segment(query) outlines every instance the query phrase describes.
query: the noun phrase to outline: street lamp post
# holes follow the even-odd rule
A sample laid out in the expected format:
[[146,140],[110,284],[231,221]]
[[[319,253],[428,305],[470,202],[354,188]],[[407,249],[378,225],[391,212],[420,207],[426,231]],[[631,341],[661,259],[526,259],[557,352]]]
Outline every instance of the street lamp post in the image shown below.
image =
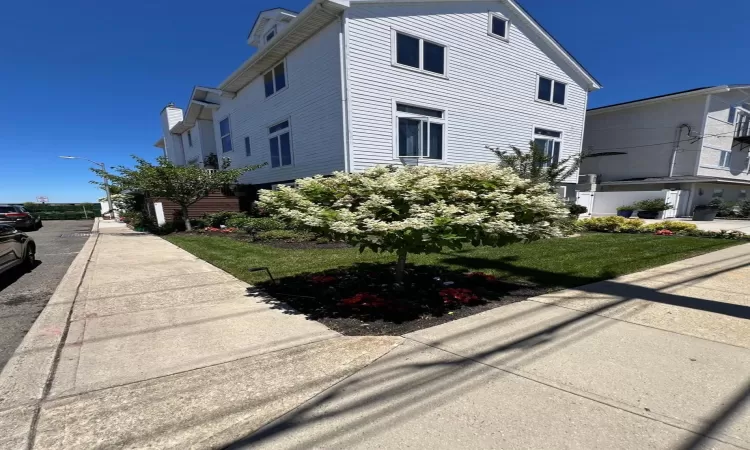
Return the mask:
[[[108,205],[110,214],[114,220],[114,213],[109,184],[108,179],[103,176],[104,183]],[[98,165],[106,174],[106,168],[104,163],[94,161],[87,158],[72,156],[60,156],[60,158],[67,159],[80,159],[88,161],[93,164]]]

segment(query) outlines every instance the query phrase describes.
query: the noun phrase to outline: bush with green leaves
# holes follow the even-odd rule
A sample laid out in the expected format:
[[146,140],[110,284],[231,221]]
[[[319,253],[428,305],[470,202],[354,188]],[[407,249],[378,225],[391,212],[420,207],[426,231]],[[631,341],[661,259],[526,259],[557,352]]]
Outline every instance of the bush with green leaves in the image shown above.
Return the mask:
[[606,232],[611,232],[615,233],[624,232],[636,232],[646,223],[640,219],[629,219],[619,216],[604,216],[579,220],[578,225],[583,229],[587,231]]
[[641,231],[646,232],[654,232],[662,230],[668,230],[677,233],[676,232],[697,230],[699,228],[695,224],[677,221],[663,221],[645,225],[641,227]]
[[739,206],[739,214],[743,217],[750,217],[750,200],[744,200],[739,203],[738,208]]
[[447,168],[418,166],[376,167],[361,173],[335,173],[329,177],[319,176],[298,180],[295,187],[283,186],[276,190],[260,190],[260,206],[279,219],[322,236],[359,246],[361,251],[391,252],[397,254],[396,280],[401,282],[408,253],[438,253],[444,248],[459,249],[466,244],[495,246],[562,236],[559,222],[570,215],[560,198],[550,191],[548,185],[521,178],[510,169],[491,164],[479,164]]
[[584,206],[576,204],[577,203],[572,203],[568,205],[568,208],[571,216],[577,217],[588,212],[588,208]]
[[217,213],[207,214],[203,216],[203,221],[206,226],[213,227],[217,228],[223,225],[229,226],[228,221],[232,219],[238,219],[247,218],[247,215],[245,213],[232,211],[222,211]]
[[648,200],[642,200],[637,202],[632,205],[636,210],[657,212],[664,211],[671,209],[673,206],[662,199],[650,199]]
[[735,210],[737,203],[724,200],[722,200],[718,208],[717,217],[731,217],[736,216],[739,209]]
[[238,217],[227,220],[226,226],[242,229],[251,234],[255,234],[261,232],[277,230],[283,230],[288,229],[285,223],[279,220],[267,217]]
[[616,208],[617,211],[633,211],[637,209],[634,205],[623,205]]

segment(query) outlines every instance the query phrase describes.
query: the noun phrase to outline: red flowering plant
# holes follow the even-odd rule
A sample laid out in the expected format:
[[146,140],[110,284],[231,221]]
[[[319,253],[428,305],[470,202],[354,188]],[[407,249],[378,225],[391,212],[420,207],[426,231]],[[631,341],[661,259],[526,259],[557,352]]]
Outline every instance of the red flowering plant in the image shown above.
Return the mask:
[[459,304],[466,305],[473,305],[480,302],[480,298],[473,293],[470,289],[462,288],[445,288],[440,291],[439,294],[442,299],[444,304],[448,306],[454,306]]
[[310,281],[314,284],[330,284],[335,282],[339,279],[337,277],[329,275],[315,275],[310,278]]
[[659,230],[654,233],[655,235],[664,236],[673,236],[674,234],[675,233],[667,229],[661,229],[663,230]]
[[487,274],[483,272],[472,272],[465,275],[469,280],[477,282],[484,284],[485,283],[490,284],[496,282],[497,278],[493,275]]
[[388,305],[390,303],[388,301],[374,294],[363,292],[358,293],[352,297],[346,298],[341,301],[341,304],[347,306],[369,307],[378,308],[383,307]]

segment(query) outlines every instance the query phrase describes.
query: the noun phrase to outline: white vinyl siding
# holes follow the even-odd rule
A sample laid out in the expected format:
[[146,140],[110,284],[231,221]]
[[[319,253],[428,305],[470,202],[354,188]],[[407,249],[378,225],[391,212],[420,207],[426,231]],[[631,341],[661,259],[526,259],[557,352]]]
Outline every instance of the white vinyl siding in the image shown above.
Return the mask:
[[[220,107],[213,115],[217,118],[231,114],[232,136],[236,136],[235,147],[244,149],[244,137],[250,137],[251,156],[246,156],[245,151],[233,152],[232,167],[269,163],[260,169],[248,172],[240,178],[240,183],[258,184],[292,180],[310,176],[344,170],[343,127],[339,47],[340,23],[334,22],[291,52],[284,59],[288,85],[283,93],[265,98],[264,76],[258,76],[232,99],[223,96]],[[294,165],[271,168],[268,128],[288,118],[293,129],[290,138]],[[218,121],[215,125],[218,145]]]
[[[375,165],[401,164],[393,137],[393,101],[444,110],[447,119],[443,160],[422,159],[419,164],[461,164],[498,161],[486,146],[527,148],[535,127],[554,127],[566,136],[560,159],[579,153],[587,93],[580,80],[573,79],[546,53],[535,44],[539,38],[530,39],[531,31],[500,2],[423,2],[398,4],[353,4],[347,13],[349,80],[351,104],[351,137],[352,169],[358,171]],[[448,47],[448,79],[423,73],[392,66],[393,29]],[[539,72],[567,84],[566,108],[554,108],[535,100]],[[510,18],[508,32],[509,42],[503,43],[488,34],[488,11]]]

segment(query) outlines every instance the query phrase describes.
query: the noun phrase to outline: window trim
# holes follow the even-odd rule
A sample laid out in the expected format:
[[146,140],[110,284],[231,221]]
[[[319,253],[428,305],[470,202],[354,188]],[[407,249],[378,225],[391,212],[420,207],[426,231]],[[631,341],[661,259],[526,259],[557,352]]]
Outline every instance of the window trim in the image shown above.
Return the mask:
[[[560,140],[560,145],[559,158],[558,162],[563,159],[563,152],[565,148],[565,137],[566,133],[560,129],[543,125],[539,125],[533,124],[531,130],[531,142],[534,142],[537,137],[550,139],[555,140]],[[560,137],[556,138],[549,136],[539,135],[534,131],[537,129],[542,129],[558,133],[560,133]]]
[[[221,154],[232,152],[234,151],[234,145],[232,137],[231,115],[227,115],[218,121],[219,133],[218,132],[219,138],[219,148],[221,148]],[[230,137],[231,150],[225,151],[223,147],[223,137],[226,135],[221,135],[221,122],[227,119],[229,126],[229,132],[228,136]]]
[[[567,108],[568,97],[569,89],[569,84],[555,79],[551,77],[543,75],[537,73],[536,82],[536,88],[534,93],[534,97],[535,101],[544,104],[562,108]],[[550,100],[549,101],[540,99],[538,98],[541,78],[551,80],[552,84],[551,89]],[[565,85],[565,96],[563,104],[556,103],[552,100],[554,99],[555,83]]]
[[192,148],[193,146],[193,144],[191,130],[188,130],[187,132],[187,136],[188,146]]
[[[423,38],[415,34],[393,27],[391,27],[391,66],[404,69],[444,79],[449,79],[449,65],[450,50],[448,45],[429,39]],[[397,33],[411,37],[420,41],[419,48],[419,68],[397,63]],[[444,74],[437,73],[423,69],[424,64],[423,57],[423,45],[424,41],[444,48]]]
[[[430,161],[443,163],[447,163],[448,135],[448,115],[446,107],[425,103],[417,104],[410,101],[400,101],[394,98],[392,101],[392,156],[394,160],[423,161]],[[399,152],[398,117],[427,118],[429,122],[441,123],[443,125],[442,148],[442,157],[439,159],[420,156],[400,156]],[[421,108],[432,109],[442,111],[443,115],[442,119],[415,114],[397,111],[397,104]]]
[[[269,156],[268,167],[273,170],[285,168],[294,167],[295,165],[294,145],[293,140],[291,115],[286,117],[277,119],[265,125],[266,135],[266,141],[268,145]],[[280,165],[277,167],[273,167],[270,156],[271,151],[270,141],[272,137],[278,136],[286,132],[289,132],[290,149],[291,163],[287,165],[281,164],[281,150],[279,147],[279,159]],[[269,132],[271,127],[275,126],[285,121],[288,122],[288,127],[282,130],[277,131],[273,133]]]
[[[286,58],[283,59],[275,64],[268,70],[264,72],[261,77],[263,89],[263,93],[265,97],[264,100],[271,98],[284,91],[289,88],[289,78],[288,76],[289,70]],[[285,86],[280,89],[276,89],[276,76],[274,72],[277,67],[283,64],[284,66],[284,76]],[[265,95],[265,75],[269,73],[270,71],[272,74],[274,86],[274,92],[270,95]]]
[[[509,42],[509,38],[511,23],[510,19],[507,18],[499,13],[490,11],[488,14],[488,27],[487,31],[488,35],[492,37],[500,40],[505,42]],[[501,36],[493,33],[492,28],[493,17],[503,20],[506,24],[505,36]]]

